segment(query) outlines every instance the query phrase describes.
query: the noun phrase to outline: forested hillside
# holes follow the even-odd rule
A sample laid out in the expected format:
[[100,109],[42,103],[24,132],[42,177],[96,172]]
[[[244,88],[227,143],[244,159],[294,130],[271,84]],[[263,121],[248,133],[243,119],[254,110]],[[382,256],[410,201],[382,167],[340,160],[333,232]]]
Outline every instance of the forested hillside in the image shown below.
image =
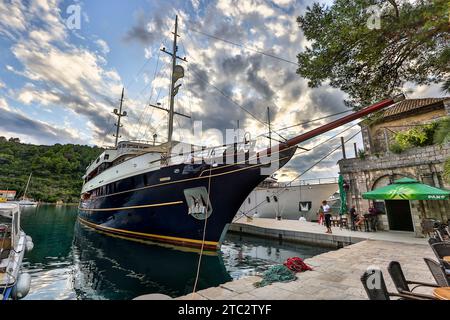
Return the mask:
[[22,195],[30,172],[33,172],[32,177],[27,195],[37,200],[48,202],[54,202],[61,200],[66,203],[69,202],[78,202],[82,183],[82,177],[88,164],[102,152],[100,148],[81,145],[77,145],[69,144],[65,145],[57,144],[52,146],[24,144],[17,138],[11,138],[8,140],[4,137],[0,137],[0,189],[16,190],[18,198]]

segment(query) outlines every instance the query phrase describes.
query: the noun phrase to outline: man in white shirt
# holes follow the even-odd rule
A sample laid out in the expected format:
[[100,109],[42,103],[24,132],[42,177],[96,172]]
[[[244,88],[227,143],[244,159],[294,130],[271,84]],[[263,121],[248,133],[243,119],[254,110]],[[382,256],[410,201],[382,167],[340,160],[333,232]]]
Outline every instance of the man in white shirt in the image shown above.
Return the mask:
[[327,229],[326,233],[332,234],[331,225],[331,207],[328,205],[326,200],[323,200],[322,202],[322,206],[325,217],[325,222]]

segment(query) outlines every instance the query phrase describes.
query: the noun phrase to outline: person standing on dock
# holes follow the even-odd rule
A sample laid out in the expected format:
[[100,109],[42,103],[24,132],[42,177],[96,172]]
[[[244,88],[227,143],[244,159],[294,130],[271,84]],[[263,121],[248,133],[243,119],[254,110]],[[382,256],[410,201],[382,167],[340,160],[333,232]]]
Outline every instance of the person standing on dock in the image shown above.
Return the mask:
[[319,225],[323,225],[324,223],[324,214],[323,207],[322,204],[319,208],[318,213],[317,211],[318,217],[318,221]]
[[322,202],[322,206],[325,218],[325,222],[327,230],[326,233],[332,234],[331,225],[331,207],[328,205],[326,200],[323,200]]
[[355,205],[352,205],[351,209],[349,211],[351,220],[351,224],[352,230],[355,230],[355,224],[358,217],[358,212],[357,214]]

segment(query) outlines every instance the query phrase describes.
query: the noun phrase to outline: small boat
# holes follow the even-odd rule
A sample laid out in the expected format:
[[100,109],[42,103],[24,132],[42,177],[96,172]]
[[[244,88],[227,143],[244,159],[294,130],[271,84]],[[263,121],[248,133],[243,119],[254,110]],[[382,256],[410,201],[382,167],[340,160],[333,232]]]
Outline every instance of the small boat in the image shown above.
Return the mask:
[[24,298],[28,294],[31,283],[31,278],[30,274],[21,272],[22,261],[25,253],[32,250],[34,246],[31,237],[26,235],[24,231],[20,229],[20,207],[18,203],[6,202],[0,202],[0,300],[15,300]]
[[38,203],[32,199],[26,197],[26,193],[28,189],[32,174],[33,173],[30,173],[24,193],[21,200],[17,203],[21,206],[37,206]]
[[21,206],[37,206],[38,203],[32,199],[23,199],[19,201],[18,200],[18,204]]

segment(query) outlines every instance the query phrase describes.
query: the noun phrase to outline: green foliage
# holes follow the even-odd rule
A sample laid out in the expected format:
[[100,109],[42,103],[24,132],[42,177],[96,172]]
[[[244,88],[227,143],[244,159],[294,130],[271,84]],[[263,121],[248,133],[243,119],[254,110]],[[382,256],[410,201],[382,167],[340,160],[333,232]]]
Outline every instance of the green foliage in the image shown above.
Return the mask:
[[437,125],[436,123],[429,124],[415,127],[409,130],[397,133],[395,139],[398,144],[404,149],[415,147],[422,147],[434,144],[433,143],[433,138]]
[[46,202],[55,202],[59,200],[66,202],[78,202],[82,184],[82,177],[86,168],[92,160],[96,158],[102,151],[101,148],[69,144],[65,145],[57,144],[52,146],[24,144],[20,143],[18,139],[12,139],[7,140],[3,137],[0,137],[0,189],[16,190],[18,192],[17,197],[22,195],[30,172],[33,173],[27,196]]
[[441,144],[450,143],[450,117],[446,117],[437,122],[437,128],[434,134],[434,143],[437,144]]
[[450,184],[450,158],[448,158],[444,164],[444,171],[443,176],[446,181],[446,182]]
[[362,149],[358,149],[358,157],[363,160],[366,158],[366,154],[365,150]]
[[391,144],[390,143],[389,150],[393,153],[398,154],[404,151],[404,149],[399,143],[395,142]]
[[438,127],[439,127],[440,121],[435,122],[415,127],[411,129],[397,133],[395,137],[395,142],[389,146],[390,151],[394,153],[400,153],[408,149],[415,147],[423,147],[433,145],[435,133]]
[[[335,0],[331,6],[315,3],[297,20],[307,40],[311,41],[311,45],[298,55],[299,66],[297,73],[309,80],[309,86],[316,87],[327,81],[331,86],[339,88],[348,94],[350,98],[346,103],[355,108],[365,106],[399,92],[407,81],[419,84],[444,83],[443,88],[450,92],[450,80],[448,76],[450,69],[450,47],[447,40],[450,35],[448,0],[405,1],[401,0]],[[368,21],[372,21],[374,13],[367,9],[374,4],[381,10],[380,29],[368,28]]]

